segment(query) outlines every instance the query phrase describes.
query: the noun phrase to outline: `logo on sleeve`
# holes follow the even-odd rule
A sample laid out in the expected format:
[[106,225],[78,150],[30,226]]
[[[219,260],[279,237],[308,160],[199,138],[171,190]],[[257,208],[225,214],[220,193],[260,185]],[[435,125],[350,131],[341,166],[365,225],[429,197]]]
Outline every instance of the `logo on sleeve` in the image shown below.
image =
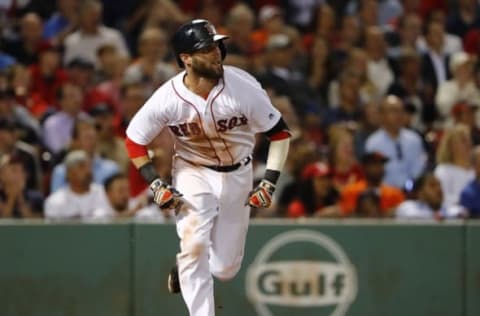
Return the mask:
[[272,113],[271,112],[268,116],[268,117],[271,121],[274,117],[274,114]]

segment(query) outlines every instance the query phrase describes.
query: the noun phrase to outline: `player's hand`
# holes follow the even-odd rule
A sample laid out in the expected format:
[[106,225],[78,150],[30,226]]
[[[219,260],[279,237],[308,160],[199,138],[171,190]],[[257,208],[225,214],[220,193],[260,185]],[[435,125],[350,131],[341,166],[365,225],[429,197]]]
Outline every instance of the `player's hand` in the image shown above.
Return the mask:
[[245,204],[255,208],[269,208],[272,202],[272,197],[275,190],[275,185],[267,180],[262,180],[256,188],[250,192]]
[[174,209],[178,207],[182,202],[181,200],[182,194],[177,190],[173,187],[163,182],[159,179],[155,179],[149,186],[153,193],[153,199],[156,204],[163,210],[170,209]]

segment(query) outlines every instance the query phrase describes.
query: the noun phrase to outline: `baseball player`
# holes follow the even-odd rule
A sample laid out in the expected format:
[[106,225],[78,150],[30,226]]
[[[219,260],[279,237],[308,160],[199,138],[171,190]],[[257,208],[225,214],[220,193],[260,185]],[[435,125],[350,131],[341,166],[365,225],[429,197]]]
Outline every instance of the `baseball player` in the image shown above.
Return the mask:
[[[276,183],[287,157],[290,135],[281,115],[272,105],[266,93],[252,76],[240,69],[222,64],[226,51],[223,41],[228,36],[217,34],[212,24],[205,20],[194,20],[181,26],[171,39],[178,65],[186,69],[162,85],[135,115],[128,127],[126,145],[132,161],[149,184],[154,196],[154,200],[162,209],[183,208],[176,216],[177,231],[180,241],[180,251],[177,256],[177,265],[169,275],[169,291],[181,292],[191,316],[214,316],[213,276],[221,280],[229,280],[240,270],[249,219],[250,207],[270,207]],[[158,176],[148,156],[146,147],[163,128],[167,128],[175,138],[175,152],[172,169],[172,185],[165,183]],[[252,155],[256,133],[263,133],[271,140],[264,179],[252,190]]]

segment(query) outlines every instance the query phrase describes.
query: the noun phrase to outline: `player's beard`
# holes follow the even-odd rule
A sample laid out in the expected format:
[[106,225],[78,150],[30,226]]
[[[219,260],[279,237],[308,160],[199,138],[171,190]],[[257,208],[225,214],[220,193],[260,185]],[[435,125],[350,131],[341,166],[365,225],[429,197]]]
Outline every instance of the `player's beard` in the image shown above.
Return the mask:
[[216,80],[220,79],[223,75],[223,66],[221,63],[218,67],[202,60],[197,58],[193,58],[192,61],[192,70],[197,76],[212,80]]

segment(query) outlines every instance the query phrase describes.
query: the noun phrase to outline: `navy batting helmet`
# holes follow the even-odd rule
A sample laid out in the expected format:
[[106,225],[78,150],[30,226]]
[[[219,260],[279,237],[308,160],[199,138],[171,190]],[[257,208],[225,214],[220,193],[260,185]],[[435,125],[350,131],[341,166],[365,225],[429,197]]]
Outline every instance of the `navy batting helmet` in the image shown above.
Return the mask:
[[226,55],[226,49],[223,40],[229,36],[217,34],[215,28],[209,21],[201,19],[197,19],[184,24],[177,30],[172,39],[172,44],[178,65],[183,68],[184,64],[180,58],[180,53],[185,53],[190,54],[201,49],[209,46],[218,41],[218,45],[221,51],[222,59],[224,59]]

